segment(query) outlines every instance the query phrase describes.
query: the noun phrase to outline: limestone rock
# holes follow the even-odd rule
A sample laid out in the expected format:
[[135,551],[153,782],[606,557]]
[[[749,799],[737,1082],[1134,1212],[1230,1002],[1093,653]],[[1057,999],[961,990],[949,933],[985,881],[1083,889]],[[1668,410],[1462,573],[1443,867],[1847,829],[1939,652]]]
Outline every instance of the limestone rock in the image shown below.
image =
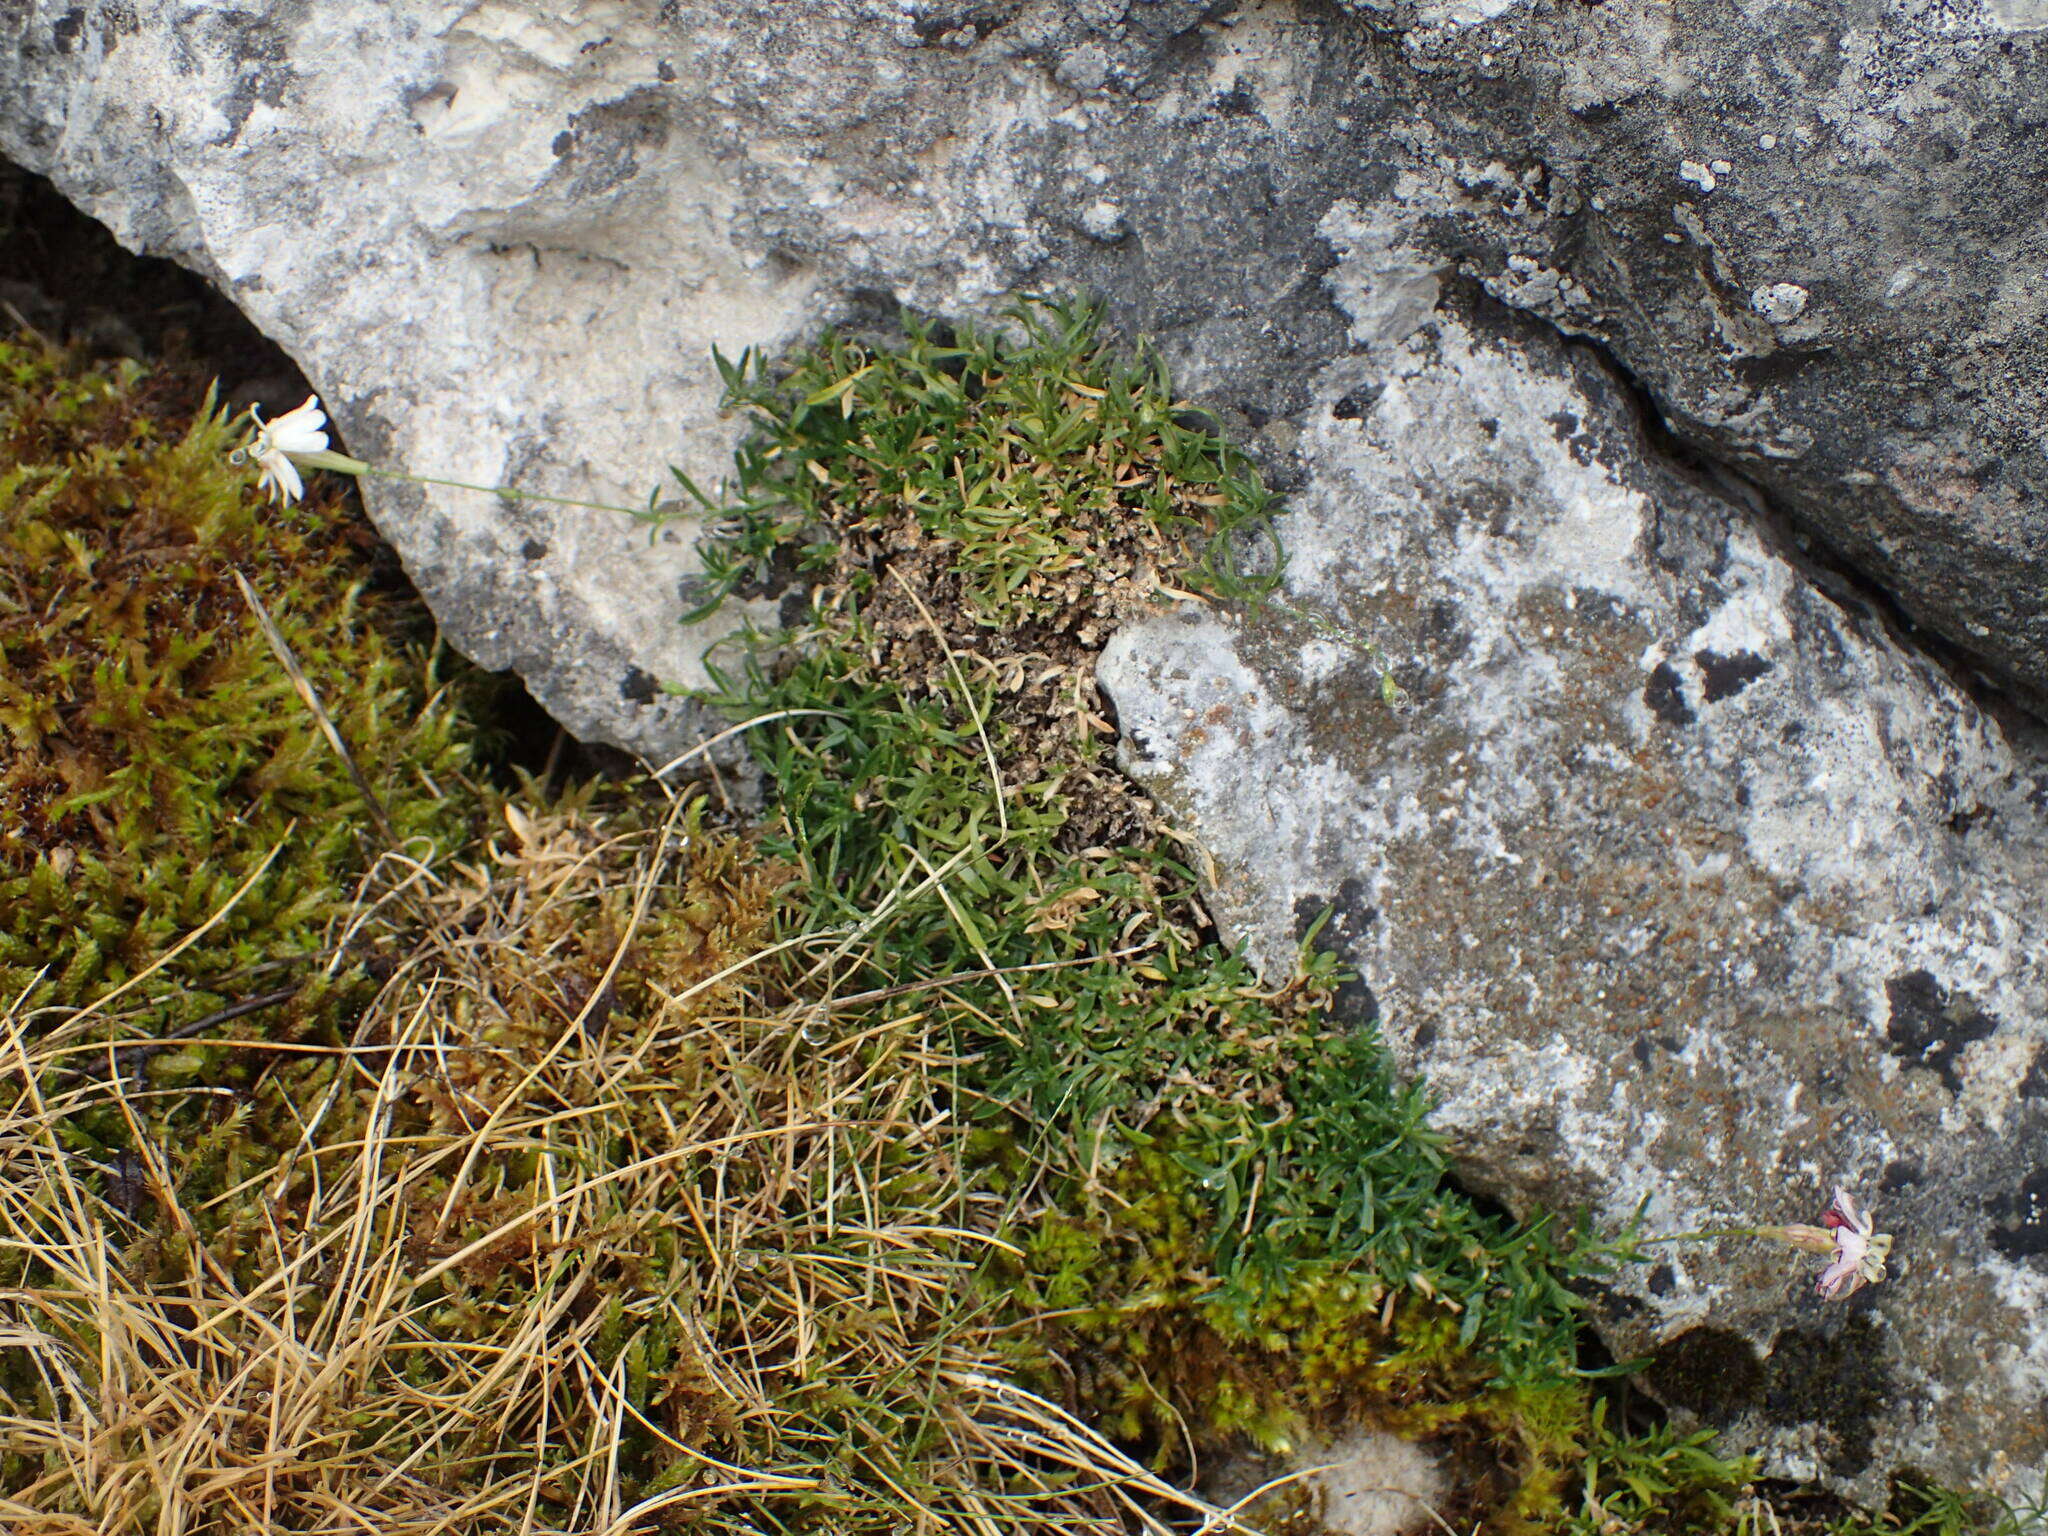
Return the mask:
[[[2042,453],[2046,285],[2037,154],[2048,93],[2048,21],[2021,0],[1905,0],[1878,13],[1833,0],[1769,9],[1480,0],[1243,0],[604,0],[568,9],[531,0],[187,6],[171,0],[25,0],[0,9],[0,152],[47,176],[133,246],[206,272],[306,368],[356,452],[418,472],[637,506],[673,463],[714,484],[740,424],[720,418],[709,347],[778,349],[828,322],[908,304],[939,314],[979,314],[1017,288],[1094,289],[1128,330],[1158,335],[1183,379],[1259,445],[1284,480],[1305,376],[1369,330],[1396,337],[1450,284],[1469,284],[1614,348],[1690,438],[1746,466],[1930,624],[2010,677],[2048,693],[2048,474]],[[656,688],[700,681],[705,634],[679,633],[692,530],[673,525],[653,543],[617,514],[500,504],[471,492],[380,485],[370,504],[454,639],[489,666],[514,666],[577,733],[661,754],[702,726]],[[1340,321],[1320,283],[1334,239],[1379,250],[1372,307]]]
[[[1410,26],[1401,39],[1414,81],[1397,87],[1418,152],[1410,188],[1442,206],[1435,244],[1504,300],[1609,345],[1677,433],[1751,476],[1930,627],[2034,695],[2048,698],[2048,341],[2048,204],[2033,168],[2048,115],[2048,7],[1988,0],[1909,0],[1877,10],[1824,0],[1777,8],[1485,4],[1485,15]],[[1555,273],[1555,288],[1518,281],[1525,270]]]
[[1990,718],[1848,589],[1829,596],[1757,518],[1645,449],[1626,393],[1598,363],[1539,334],[1485,336],[1447,312],[1401,345],[1319,374],[1300,446],[1307,477],[1279,531],[1290,557],[1282,595],[1251,617],[1193,605],[1122,631],[1099,666],[1126,738],[1127,765],[1213,858],[1212,911],[1271,977],[1287,975],[1311,922],[1360,974],[1350,1003],[1431,1086],[1465,1178],[1519,1209],[1588,1207],[1612,1231],[1643,1207],[1650,1234],[1817,1220],[1835,1183],[1859,1192],[1898,1240],[1899,1274],[1842,1304],[1813,1295],[1817,1262],[1755,1238],[1675,1243],[1615,1279],[1601,1310],[1616,1355],[1655,1353],[1650,1386],[1794,1477],[1825,1477],[1875,1498],[1900,1466],[1961,1483],[2038,1489],[2048,1462],[2048,770],[2039,733]]

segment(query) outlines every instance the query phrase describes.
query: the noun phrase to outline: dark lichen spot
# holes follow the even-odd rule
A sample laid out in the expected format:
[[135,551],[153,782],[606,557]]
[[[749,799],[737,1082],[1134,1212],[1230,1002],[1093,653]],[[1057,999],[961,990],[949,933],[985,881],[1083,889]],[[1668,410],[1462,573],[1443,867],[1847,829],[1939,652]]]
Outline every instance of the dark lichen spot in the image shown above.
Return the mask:
[[1758,678],[1772,669],[1772,663],[1760,656],[1744,650],[1725,656],[1710,649],[1701,649],[1694,657],[1703,677],[1705,702],[1712,704],[1740,693]]
[[1906,1158],[1889,1161],[1882,1171],[1879,1188],[1882,1194],[1894,1194],[1912,1185],[1922,1182],[1925,1176],[1923,1167],[1917,1159]]
[[1241,84],[1213,98],[1212,105],[1217,113],[1224,116],[1247,116],[1258,112],[1257,98]]
[[577,139],[573,131],[565,129],[557,133],[551,143],[552,153],[558,158],[568,156],[574,148]]
[[643,706],[649,705],[658,697],[660,690],[658,682],[653,675],[634,665],[628,669],[620,685],[620,695],[630,702]]
[[1651,1294],[1661,1297],[1669,1295],[1675,1287],[1676,1281],[1674,1268],[1669,1263],[1656,1265],[1647,1278],[1646,1285]]
[[85,27],[86,15],[84,9],[74,7],[68,11],[53,24],[52,35],[53,44],[59,53],[68,54],[77,49]]
[[1989,1037],[1998,1027],[1998,1020],[1980,1010],[1966,993],[1950,994],[1931,973],[1923,969],[1897,975],[1885,983],[1890,1012],[1887,1030],[1891,1053],[1910,1067],[1936,1072],[1952,1094],[1961,1088],[1954,1064],[1966,1044]]
[[1992,1202],[1991,1213],[2000,1223],[1992,1232],[1992,1244],[2008,1258],[2032,1258],[2048,1255],[2048,1166],[2031,1172],[2015,1191]]
[[[1572,1286],[1573,1291],[1583,1297],[1590,1303],[1595,1316],[1601,1322],[1611,1324],[1642,1315],[1648,1306],[1639,1296],[1594,1282],[1580,1281]],[[1617,1364],[1604,1348],[1599,1352],[1607,1357],[1599,1362],[1601,1368]],[[1581,1348],[1582,1362],[1585,1351]]]
[[1360,420],[1374,406],[1384,393],[1384,384],[1371,384],[1349,391],[1332,405],[1332,414],[1337,420]]
[[1558,441],[1563,442],[1569,441],[1580,430],[1581,420],[1576,414],[1569,411],[1560,410],[1546,418],[1546,422],[1551,425]]
[[1834,1444],[1825,1454],[1825,1471],[1832,1476],[1854,1476],[1870,1466],[1875,1422],[1895,1395],[1879,1326],[1866,1313],[1849,1317],[1838,1330],[1828,1334],[1802,1329],[1785,1330],[1776,1337],[1766,1365],[1765,1413],[1780,1424],[1818,1423],[1830,1431]]
[[282,106],[295,75],[291,67],[287,38],[276,24],[244,11],[221,12],[221,26],[227,29],[219,38],[221,49],[239,68],[221,103],[221,112],[228,129],[214,143],[235,143],[258,103],[273,107]]
[[1433,1046],[1439,1036],[1439,1026],[1433,1021],[1423,1021],[1413,1032],[1412,1043],[1415,1050],[1420,1051],[1426,1050]]
[[657,67],[657,78],[663,83],[674,83],[678,77],[674,67],[668,60],[661,60]]
[[1622,601],[1610,594],[1589,588],[1575,588],[1573,592],[1573,610],[1585,624],[1607,628],[1621,623],[1628,618],[1628,609]]
[[1498,418],[1488,417],[1480,420],[1478,424],[1482,433],[1490,439],[1498,438],[1500,424]]
[[521,557],[528,561],[534,561],[542,558],[548,553],[548,545],[543,541],[536,538],[527,538],[521,546]]
[[1660,662],[1650,675],[1642,694],[1645,705],[1659,718],[1671,725],[1680,726],[1692,723],[1695,717],[1684,697],[1678,672],[1667,662]]
[[[1687,1409],[1715,1422],[1725,1422],[1762,1401],[1767,1374],[1754,1346],[1739,1334],[1721,1328],[1695,1327],[1659,1348],[1645,1372],[1645,1382],[1653,1393],[1667,1405]],[[1650,1289],[1661,1295],[1670,1291],[1674,1277],[1668,1264],[1657,1271],[1665,1277],[1661,1290],[1653,1273]]]
[[1330,1016],[1335,1020],[1362,1028],[1368,1028],[1378,1024],[1380,1017],[1380,1008],[1375,991],[1356,973],[1340,983],[1332,994],[1329,1006]]
[[985,4],[960,7],[947,7],[918,17],[912,24],[913,33],[923,42],[946,40],[950,35],[966,31],[971,33],[975,41],[980,41],[1001,27],[1003,18],[1000,7]]
[[746,600],[761,600],[776,599],[800,584],[802,570],[798,553],[788,544],[776,546],[767,561],[752,574],[734,583],[731,589],[733,595]]

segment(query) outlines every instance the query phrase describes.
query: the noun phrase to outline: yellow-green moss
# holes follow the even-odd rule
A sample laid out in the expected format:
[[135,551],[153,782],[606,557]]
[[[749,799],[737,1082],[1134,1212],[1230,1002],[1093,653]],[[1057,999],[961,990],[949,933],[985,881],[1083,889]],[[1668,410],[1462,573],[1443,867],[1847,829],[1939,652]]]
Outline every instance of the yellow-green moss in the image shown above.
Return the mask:
[[368,530],[329,494],[286,509],[264,503],[226,458],[234,434],[218,411],[179,417],[166,408],[177,393],[132,364],[98,368],[37,342],[0,342],[0,994],[29,1008],[79,1005],[136,973],[213,915],[276,847],[277,859],[230,913],[148,990],[153,1006],[127,1032],[153,1032],[292,979],[236,980],[317,951],[368,859],[379,853],[362,800],[261,635],[233,579],[239,569],[262,597],[390,813],[400,838],[450,845],[470,812],[446,793],[469,759],[448,701],[405,609],[366,590]]
[[1012,1276],[1011,1306],[1049,1320],[1047,1361],[1087,1362],[1084,1373],[1067,1388],[1123,1440],[1151,1447],[1157,1465],[1175,1464],[1190,1443],[1204,1454],[1246,1443],[1279,1458],[1360,1425],[1463,1447],[1469,1463],[1492,1465],[1505,1503],[1480,1506],[1500,1531],[1555,1525],[1565,1469],[1577,1461],[1593,1422],[1590,1384],[1560,1375],[1508,1385],[1461,1338],[1458,1312],[1366,1270],[1307,1252],[1283,1281],[1255,1293],[1228,1287],[1215,1274],[1212,1214],[1188,1176],[1181,1148],[1165,1141],[1146,1146],[1105,1175],[1097,1200],[1070,1200],[1040,1219]]

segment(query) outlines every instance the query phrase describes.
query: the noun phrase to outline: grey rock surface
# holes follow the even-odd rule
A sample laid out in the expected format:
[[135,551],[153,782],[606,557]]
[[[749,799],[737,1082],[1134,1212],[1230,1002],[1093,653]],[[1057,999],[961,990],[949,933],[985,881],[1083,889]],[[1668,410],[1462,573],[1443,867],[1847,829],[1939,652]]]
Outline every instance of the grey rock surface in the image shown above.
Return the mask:
[[[1261,445],[1284,477],[1306,371],[1466,284],[1612,346],[1685,435],[1749,469],[1930,625],[2008,677],[2048,692],[2048,479],[2043,461],[2048,15],[2029,0],[1904,0],[1881,11],[1830,0],[1761,9],[1515,0],[600,0],[570,8],[520,0],[191,7],[173,0],[21,0],[0,9],[0,153],[46,175],[131,245],[211,275],[319,384],[354,450],[417,472],[637,505],[672,463],[715,482],[738,426],[719,417],[710,346],[779,348],[825,323],[895,306],[972,315],[1020,287],[1094,289],[1128,329],[1158,335],[1185,382]],[[672,526],[654,546],[617,516],[383,484],[370,504],[455,640],[487,665],[517,667],[572,730],[655,754],[673,750],[702,723],[657,695],[656,683],[698,683],[705,636],[678,632],[691,531]],[[1346,324],[1322,289],[1333,219],[1375,297]]]
[[1652,1235],[1817,1220],[1836,1182],[1860,1193],[1899,1242],[1899,1274],[1843,1304],[1812,1294],[1818,1262],[1756,1238],[1673,1243],[1615,1278],[1600,1311],[1617,1355],[1654,1354],[1648,1382],[1674,1407],[1724,1427],[1781,1475],[1828,1478],[1875,1499],[1900,1466],[1960,1483],[2037,1490],[2048,1467],[2048,772],[2037,731],[2011,736],[1848,592],[1831,598],[1759,520],[1646,449],[1627,393],[1601,365],[1541,334],[1486,336],[1445,312],[1407,339],[1319,373],[1300,448],[1307,476],[1279,530],[1291,558],[1280,598],[1250,617],[1193,605],[1123,630],[1098,669],[1118,712],[1128,767],[1209,854],[1212,912],[1273,979],[1290,974],[1309,924],[1359,972],[1350,1004],[1430,1086],[1465,1180],[1521,1209],[1587,1207],[1612,1231],[1639,1208]]
[[[1435,206],[1431,243],[1501,300],[1607,344],[1678,434],[1742,469],[1895,596],[1912,616],[2041,699],[2048,694],[2048,233],[2048,9],[2032,0],[1907,0],[1881,7],[1807,0],[1777,7],[1542,4],[1423,0],[1416,13],[1486,21],[1408,25],[1401,41],[1411,76],[1395,84],[1416,150],[1410,193]],[[1402,7],[1352,6],[1405,20]]]

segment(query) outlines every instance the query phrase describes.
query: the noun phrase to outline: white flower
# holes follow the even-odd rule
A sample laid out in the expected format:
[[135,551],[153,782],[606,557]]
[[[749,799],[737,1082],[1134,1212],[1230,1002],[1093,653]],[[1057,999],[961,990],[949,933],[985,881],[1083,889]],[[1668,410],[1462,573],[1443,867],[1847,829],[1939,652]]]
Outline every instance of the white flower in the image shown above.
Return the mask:
[[323,429],[327,419],[316,396],[310,395],[301,406],[267,424],[253,406],[250,411],[258,429],[244,451],[259,465],[259,490],[272,491],[283,504],[295,502],[303,493],[303,484],[292,456],[322,453],[328,448],[328,438]]

